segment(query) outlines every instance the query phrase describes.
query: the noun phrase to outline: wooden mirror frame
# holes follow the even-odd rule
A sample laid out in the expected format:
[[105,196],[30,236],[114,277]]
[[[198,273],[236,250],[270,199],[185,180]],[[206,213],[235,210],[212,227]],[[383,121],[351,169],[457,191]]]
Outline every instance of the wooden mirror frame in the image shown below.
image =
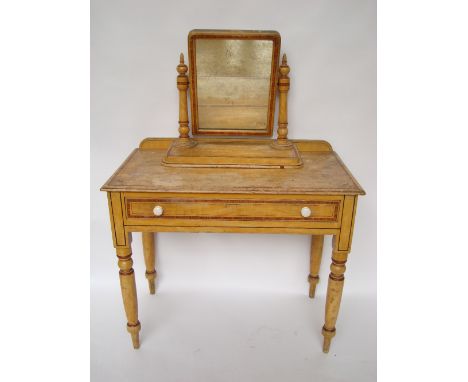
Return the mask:
[[[272,136],[273,131],[275,108],[275,100],[278,77],[279,59],[281,40],[280,34],[275,31],[253,31],[231,30],[192,30],[188,36],[189,64],[190,99],[191,109],[192,131],[192,135],[229,136]],[[273,43],[273,47],[271,69],[266,129],[260,131],[250,130],[244,130],[211,129],[207,131],[199,128],[198,123],[197,73],[196,66],[196,39],[231,39],[254,40],[271,40]]]

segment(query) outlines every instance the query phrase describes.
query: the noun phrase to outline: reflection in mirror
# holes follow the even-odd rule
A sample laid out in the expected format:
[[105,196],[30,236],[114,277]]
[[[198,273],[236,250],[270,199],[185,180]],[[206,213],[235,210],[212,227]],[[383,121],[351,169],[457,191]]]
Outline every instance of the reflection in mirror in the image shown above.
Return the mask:
[[192,117],[194,129],[194,133],[205,134],[230,133],[234,135],[252,134],[257,135],[271,135],[273,114],[269,112],[274,108],[273,98],[274,94],[274,82],[275,73],[271,68],[276,68],[274,43],[273,39],[196,38],[193,45],[194,61],[195,73],[190,74],[196,78],[191,84],[197,88],[192,90],[192,97],[195,97],[192,110],[197,109]]

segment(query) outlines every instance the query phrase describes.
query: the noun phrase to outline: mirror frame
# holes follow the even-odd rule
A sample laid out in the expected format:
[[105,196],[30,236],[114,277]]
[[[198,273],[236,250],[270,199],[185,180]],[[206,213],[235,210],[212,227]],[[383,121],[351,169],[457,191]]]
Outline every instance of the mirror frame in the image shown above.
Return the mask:
[[[189,62],[190,101],[191,107],[192,135],[206,135],[215,136],[219,135],[226,136],[272,136],[275,110],[275,100],[278,75],[280,46],[281,44],[281,37],[279,33],[275,31],[255,31],[233,30],[191,30],[188,36]],[[196,69],[196,39],[220,39],[271,40],[273,43],[273,49],[271,70],[267,122],[265,130],[258,131],[248,130],[244,131],[240,130],[230,130],[222,129],[218,130],[212,129],[205,131],[199,129],[198,122],[197,74]]]

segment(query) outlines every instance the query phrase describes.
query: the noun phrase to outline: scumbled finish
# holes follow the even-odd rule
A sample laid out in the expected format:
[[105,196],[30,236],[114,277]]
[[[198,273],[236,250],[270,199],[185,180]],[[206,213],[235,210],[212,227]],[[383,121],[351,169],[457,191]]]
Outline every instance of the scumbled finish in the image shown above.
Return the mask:
[[194,30],[189,35],[190,89],[192,113],[192,130],[194,134],[225,135],[256,135],[271,136],[272,132],[275,102],[275,96],[280,40],[279,32],[267,31],[224,31]]
[[[161,160],[175,139],[161,138],[151,138],[143,141],[102,188],[108,195],[113,242],[117,252],[123,301],[128,322],[127,329],[131,336],[134,348],[140,348],[139,334],[141,325],[138,319],[138,307],[131,246],[132,232],[142,232],[146,271],[150,292],[154,294],[156,282],[154,232],[287,233],[312,235],[312,239],[309,281],[309,296],[314,298],[320,266],[324,234],[333,235],[333,252],[327,291],[324,326],[322,332],[324,338],[323,351],[328,352],[334,336],[344,282],[345,265],[351,245],[358,196],[365,193],[326,141],[293,140],[300,152],[305,165],[300,169],[176,168],[163,166]],[[211,140],[194,139],[194,145]]]
[[[140,148],[135,150],[121,167],[106,183],[101,189],[104,191],[161,192],[231,193],[300,194],[340,194],[355,195],[364,194],[362,189],[327,143],[319,141],[294,141],[299,148],[304,167],[296,169],[253,169],[217,168],[194,168],[188,169],[161,166],[161,162],[172,140],[168,139],[152,140],[153,146],[144,141]],[[317,142],[321,142],[320,151],[306,151],[308,147],[318,146]]]

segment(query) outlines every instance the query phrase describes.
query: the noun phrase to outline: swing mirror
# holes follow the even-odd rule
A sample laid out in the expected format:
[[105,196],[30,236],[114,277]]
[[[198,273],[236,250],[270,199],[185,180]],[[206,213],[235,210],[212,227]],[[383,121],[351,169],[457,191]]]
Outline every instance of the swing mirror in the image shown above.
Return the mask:
[[189,71],[192,124],[193,135],[272,136],[280,45],[280,36],[278,32],[268,31],[232,31],[194,30],[189,33]]

